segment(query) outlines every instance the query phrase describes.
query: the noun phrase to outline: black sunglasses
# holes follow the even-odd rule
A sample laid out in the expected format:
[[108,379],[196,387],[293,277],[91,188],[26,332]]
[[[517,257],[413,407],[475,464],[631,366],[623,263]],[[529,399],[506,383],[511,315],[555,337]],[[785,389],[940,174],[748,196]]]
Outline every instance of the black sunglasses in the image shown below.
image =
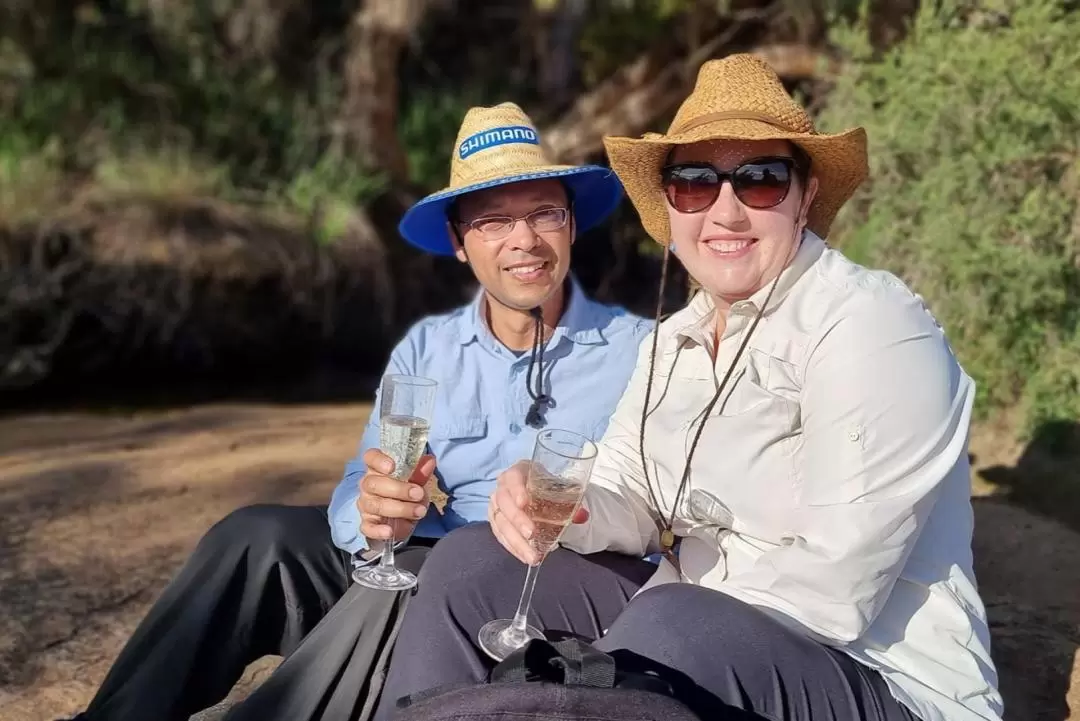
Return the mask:
[[669,204],[679,212],[692,213],[704,211],[715,203],[725,180],[730,182],[736,198],[749,208],[762,209],[773,207],[783,202],[790,190],[792,176],[796,168],[796,161],[790,157],[768,157],[749,160],[727,171],[721,171],[710,163],[696,162],[672,164],[664,167],[661,172],[662,186]]

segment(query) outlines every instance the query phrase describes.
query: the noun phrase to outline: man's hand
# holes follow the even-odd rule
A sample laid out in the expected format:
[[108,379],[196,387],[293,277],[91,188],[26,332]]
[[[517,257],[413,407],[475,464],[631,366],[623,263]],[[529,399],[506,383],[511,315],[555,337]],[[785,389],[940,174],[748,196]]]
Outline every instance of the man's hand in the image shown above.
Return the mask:
[[[533,548],[529,540],[535,529],[526,512],[529,500],[526,482],[531,461],[520,461],[513,466],[501,473],[497,480],[497,487],[489,502],[488,519],[494,534],[502,546],[526,565],[534,565],[540,561],[540,555]],[[588,511],[580,506],[571,521],[576,524],[584,523],[589,517]]]
[[394,463],[392,459],[377,449],[368,449],[363,458],[368,470],[360,481],[361,494],[357,504],[361,514],[361,533],[371,541],[407,538],[412,532],[417,522],[426,515],[429,501],[425,487],[434,472],[436,465],[434,456],[424,455],[407,483],[388,476],[394,469]]

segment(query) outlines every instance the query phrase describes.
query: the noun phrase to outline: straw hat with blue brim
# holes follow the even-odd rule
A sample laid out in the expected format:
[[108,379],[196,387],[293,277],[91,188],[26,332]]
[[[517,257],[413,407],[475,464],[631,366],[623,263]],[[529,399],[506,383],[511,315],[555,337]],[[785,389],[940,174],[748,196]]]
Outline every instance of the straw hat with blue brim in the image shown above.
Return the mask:
[[449,229],[447,211],[454,201],[467,193],[523,181],[550,178],[559,179],[571,192],[576,229],[582,232],[602,222],[620,203],[623,191],[620,181],[610,169],[595,165],[573,166],[554,163],[547,155],[540,141],[540,136],[528,115],[515,103],[505,102],[492,107],[474,107],[467,112],[459,131],[452,156],[449,186],[420,200],[406,212],[399,224],[399,232],[412,245],[434,254],[451,256],[454,251]]

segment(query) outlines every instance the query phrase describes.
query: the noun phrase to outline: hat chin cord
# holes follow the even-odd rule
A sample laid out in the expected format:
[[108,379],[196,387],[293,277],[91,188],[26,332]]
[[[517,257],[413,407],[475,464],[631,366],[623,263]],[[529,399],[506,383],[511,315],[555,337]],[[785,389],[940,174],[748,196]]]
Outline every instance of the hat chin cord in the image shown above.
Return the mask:
[[[545,424],[544,413],[548,407],[554,407],[554,399],[544,393],[543,374],[543,316],[541,307],[537,306],[529,310],[529,314],[534,318],[535,328],[526,381],[527,390],[532,400],[525,419],[525,423],[532,428],[542,428]],[[534,391],[532,378],[534,367],[537,369],[536,386]]]

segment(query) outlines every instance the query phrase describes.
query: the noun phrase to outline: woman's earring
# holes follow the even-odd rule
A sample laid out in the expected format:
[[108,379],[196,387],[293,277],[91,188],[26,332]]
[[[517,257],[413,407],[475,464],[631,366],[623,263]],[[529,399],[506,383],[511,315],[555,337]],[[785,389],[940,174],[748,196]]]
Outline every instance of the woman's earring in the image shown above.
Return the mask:
[[676,250],[676,245],[674,241],[673,240],[669,242],[669,248],[670,252],[674,253]]

